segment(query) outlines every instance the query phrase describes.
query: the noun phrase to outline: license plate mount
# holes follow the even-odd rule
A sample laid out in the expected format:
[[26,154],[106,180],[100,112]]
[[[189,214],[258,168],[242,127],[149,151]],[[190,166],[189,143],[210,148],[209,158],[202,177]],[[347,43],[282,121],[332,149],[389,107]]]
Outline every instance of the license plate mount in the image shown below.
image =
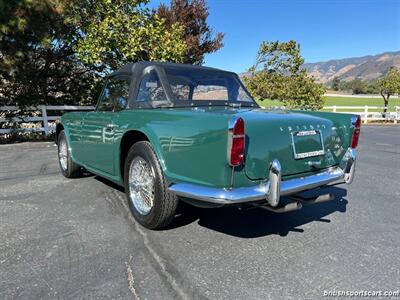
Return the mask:
[[291,133],[292,139],[292,144],[294,156],[295,159],[303,159],[311,157],[320,156],[325,154],[325,152],[322,134],[320,130],[309,130],[305,131],[296,131]]

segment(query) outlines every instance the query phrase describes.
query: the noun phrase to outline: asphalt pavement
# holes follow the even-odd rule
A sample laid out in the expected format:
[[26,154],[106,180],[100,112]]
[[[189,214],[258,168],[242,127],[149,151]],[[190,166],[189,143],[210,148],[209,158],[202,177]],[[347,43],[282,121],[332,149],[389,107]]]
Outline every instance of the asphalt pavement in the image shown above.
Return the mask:
[[71,298],[176,299],[320,299],[329,291],[399,291],[400,283],[400,126],[364,126],[361,133],[356,178],[351,186],[341,185],[330,189],[337,197],[333,201],[305,207],[299,211],[283,214],[276,214],[260,209],[241,211],[235,208],[197,209],[176,218],[175,222],[166,230],[150,231],[137,224],[131,217],[122,188],[91,174],[78,179],[65,179],[59,171],[56,147],[51,143],[28,143],[0,146],[0,299],[67,299]]

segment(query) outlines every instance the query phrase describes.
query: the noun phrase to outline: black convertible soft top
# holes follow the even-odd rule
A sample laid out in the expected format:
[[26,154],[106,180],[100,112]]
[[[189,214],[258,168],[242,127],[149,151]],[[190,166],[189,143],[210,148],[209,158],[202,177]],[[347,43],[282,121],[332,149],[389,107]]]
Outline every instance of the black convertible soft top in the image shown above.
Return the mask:
[[[129,63],[107,76],[109,79],[122,76],[130,78],[130,96],[128,100],[127,108],[144,108],[167,107],[196,106],[212,105],[225,106],[235,104],[241,106],[258,106],[250,96],[236,73],[222,70],[215,68],[194,65],[165,62],[140,61],[133,63]],[[138,98],[140,82],[144,76],[153,70],[157,73],[162,89],[162,93],[165,97],[149,101],[142,101]],[[208,89],[214,88],[214,92],[218,95],[218,90],[214,87],[217,86],[225,90],[225,98],[217,99],[194,99],[193,95],[196,87],[206,96]],[[189,93],[182,96],[179,90],[184,91],[184,86],[190,89]],[[239,99],[244,96],[246,99]]]
[[195,65],[175,63],[169,62],[147,61],[138,61],[140,62],[130,63],[126,64],[116,71],[112,72],[109,76],[124,75],[133,75],[140,76],[145,68],[152,66],[169,67],[188,68],[202,70],[211,70],[223,72],[228,72],[228,71],[223,70],[215,68]]

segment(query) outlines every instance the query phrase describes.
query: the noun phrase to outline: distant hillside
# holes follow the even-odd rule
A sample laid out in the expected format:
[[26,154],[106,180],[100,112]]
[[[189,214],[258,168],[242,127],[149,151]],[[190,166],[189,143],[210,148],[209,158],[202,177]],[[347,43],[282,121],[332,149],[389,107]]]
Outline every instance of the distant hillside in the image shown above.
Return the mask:
[[400,68],[400,51],[395,52],[387,52],[380,54],[367,56],[333,60],[325,62],[309,63],[304,64],[303,67],[321,83],[328,83],[336,76],[345,81],[349,81],[356,78],[366,81],[370,81],[378,78],[385,74],[392,65]]

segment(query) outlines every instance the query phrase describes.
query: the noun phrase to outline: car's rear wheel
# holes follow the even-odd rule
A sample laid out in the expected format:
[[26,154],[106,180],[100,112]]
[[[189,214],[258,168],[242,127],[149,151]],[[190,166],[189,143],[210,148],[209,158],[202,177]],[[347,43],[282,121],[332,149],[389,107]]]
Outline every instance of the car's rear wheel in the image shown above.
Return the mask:
[[178,204],[178,198],[168,190],[160,164],[149,142],[145,141],[141,141],[133,145],[130,149],[126,158],[124,168],[124,174],[125,190],[131,212],[136,220],[145,227],[151,229],[158,229],[167,226],[174,218]]
[[63,130],[59,133],[58,140],[58,156],[59,164],[61,171],[61,172],[65,177],[70,178],[78,177],[81,173],[80,166],[75,163],[72,159],[70,153],[68,149],[68,143],[65,134],[64,130]]

